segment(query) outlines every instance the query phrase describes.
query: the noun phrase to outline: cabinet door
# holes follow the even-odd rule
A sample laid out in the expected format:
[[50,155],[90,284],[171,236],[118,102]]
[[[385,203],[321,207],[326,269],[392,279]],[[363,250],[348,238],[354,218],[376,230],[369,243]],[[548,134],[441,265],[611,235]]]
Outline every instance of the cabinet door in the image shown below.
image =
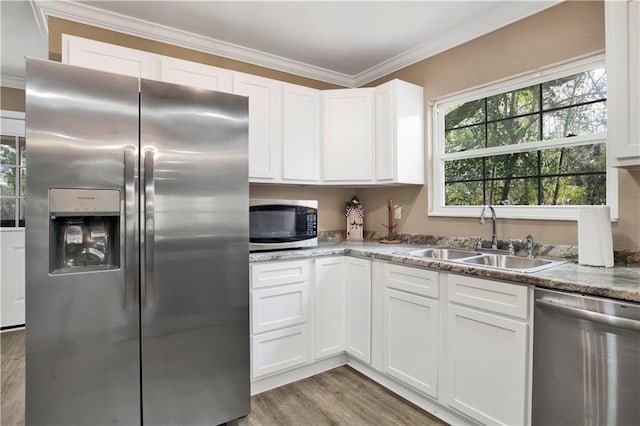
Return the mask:
[[309,340],[308,325],[304,325],[291,327],[261,334],[252,337],[251,353],[252,363],[252,377],[255,378],[282,371],[291,368],[305,364],[310,361],[309,352]]
[[283,159],[282,172],[284,180],[318,182],[320,177],[320,90],[289,84],[283,84],[282,112],[283,126],[282,139],[283,149]]
[[344,351],[345,297],[345,286],[344,261],[342,257],[324,258],[315,260],[315,270],[314,291],[313,295],[314,305],[313,327],[314,331],[314,358],[316,359],[339,353]]
[[396,153],[394,147],[396,143],[395,116],[395,94],[393,81],[384,84],[375,88],[376,117],[375,152],[375,175],[376,181],[383,182],[387,181],[392,182],[396,176],[395,170],[396,158]]
[[18,229],[14,230],[0,230],[0,237],[1,265],[0,278],[2,283],[0,296],[1,306],[1,326],[5,327],[21,325],[25,324],[25,236],[24,229]]
[[371,323],[372,319],[371,314],[371,261],[364,259],[360,259],[347,257],[345,261],[346,263],[346,310],[347,314],[346,319],[346,350],[348,354],[365,362],[370,364],[371,358]]
[[503,424],[514,425],[526,423],[527,327],[525,323],[505,318],[500,316],[449,304],[448,317],[448,347],[446,360],[447,394],[445,403],[484,424]]
[[146,52],[101,42],[67,35],[63,35],[63,43],[62,62],[68,64],[103,71],[143,78],[158,79],[157,61],[154,55]]
[[280,180],[281,174],[281,141],[280,130],[281,114],[280,83],[274,80],[241,73],[233,73],[233,93],[249,97],[249,180],[271,182]]
[[385,288],[384,313],[384,372],[436,399],[438,393],[437,384],[438,362],[438,331],[439,317],[438,301],[428,298],[407,293],[389,288]]
[[160,63],[160,79],[167,82],[185,85],[222,92],[231,93],[233,85],[233,73],[228,70],[198,63],[167,57],[162,57]]
[[323,178],[325,182],[344,183],[370,183],[373,179],[374,89],[348,89],[323,91]]
[[611,165],[616,166],[640,166],[640,122],[637,118],[640,114],[640,1],[605,1],[605,17],[607,64],[607,124],[608,128],[607,139],[608,158]]

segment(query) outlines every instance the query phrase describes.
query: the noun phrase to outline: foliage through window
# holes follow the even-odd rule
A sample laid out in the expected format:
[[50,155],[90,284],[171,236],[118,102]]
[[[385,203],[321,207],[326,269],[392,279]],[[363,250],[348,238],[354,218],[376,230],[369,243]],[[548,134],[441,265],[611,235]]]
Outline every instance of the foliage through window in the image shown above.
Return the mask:
[[441,206],[477,206],[486,204],[520,206],[600,205],[607,203],[606,131],[606,70],[602,65],[581,72],[545,80],[493,94],[480,98],[443,101],[436,104],[437,140],[435,160],[439,165]]
[[20,136],[12,136],[2,135],[0,145],[0,226],[5,227],[13,227],[24,226],[26,169],[26,155],[25,138]]

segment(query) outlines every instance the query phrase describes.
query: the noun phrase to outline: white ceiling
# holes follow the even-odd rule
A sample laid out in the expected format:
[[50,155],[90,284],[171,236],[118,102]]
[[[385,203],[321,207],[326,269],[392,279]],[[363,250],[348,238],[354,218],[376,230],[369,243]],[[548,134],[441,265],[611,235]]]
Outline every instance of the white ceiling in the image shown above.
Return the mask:
[[2,0],[2,76],[20,79],[24,73],[23,56],[46,56],[46,42],[39,32],[46,32],[46,17],[56,16],[200,50],[346,86],[357,86],[554,5],[558,0],[528,1],[337,1],[250,2],[234,1],[51,1],[35,0],[12,1]]

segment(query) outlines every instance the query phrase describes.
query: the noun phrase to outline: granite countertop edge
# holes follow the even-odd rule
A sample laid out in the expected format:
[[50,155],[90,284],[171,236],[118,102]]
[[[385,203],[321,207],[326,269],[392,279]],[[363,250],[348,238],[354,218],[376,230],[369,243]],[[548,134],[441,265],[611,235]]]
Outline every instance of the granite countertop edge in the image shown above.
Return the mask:
[[403,254],[413,249],[428,247],[423,245],[407,244],[387,245],[376,242],[336,242],[320,243],[317,247],[305,249],[280,251],[272,251],[251,253],[249,259],[252,263],[268,261],[287,260],[344,255],[376,259],[411,266],[421,267],[454,273],[531,285],[537,287],[636,302],[640,302],[640,267],[615,267],[609,268],[586,266],[570,262],[534,273],[524,273],[499,270],[432,259],[414,257]]

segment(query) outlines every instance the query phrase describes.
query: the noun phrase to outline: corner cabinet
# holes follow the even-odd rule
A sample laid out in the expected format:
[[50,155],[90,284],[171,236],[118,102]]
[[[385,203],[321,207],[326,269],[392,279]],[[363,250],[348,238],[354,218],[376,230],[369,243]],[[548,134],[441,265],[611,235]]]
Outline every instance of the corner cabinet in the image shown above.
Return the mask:
[[424,184],[424,119],[423,88],[400,80],[395,79],[375,88],[375,119],[376,123],[375,142],[375,179],[377,183],[416,184]]
[[369,364],[371,360],[371,323],[372,319],[371,312],[371,260],[349,257],[345,257],[346,281],[346,350],[347,354],[364,362]]
[[323,110],[323,179],[325,183],[334,184],[370,184],[374,182],[373,164],[374,144],[374,95],[375,89],[350,89],[328,90],[322,92]]
[[640,0],[624,0],[622,1],[604,1],[605,15],[607,76],[608,92],[607,96],[608,120],[608,161],[611,166],[640,168],[640,9]]
[[345,321],[345,290],[344,257],[317,258],[314,263],[315,269],[315,276],[313,288],[313,309],[314,359],[318,359],[337,354],[344,351]]

